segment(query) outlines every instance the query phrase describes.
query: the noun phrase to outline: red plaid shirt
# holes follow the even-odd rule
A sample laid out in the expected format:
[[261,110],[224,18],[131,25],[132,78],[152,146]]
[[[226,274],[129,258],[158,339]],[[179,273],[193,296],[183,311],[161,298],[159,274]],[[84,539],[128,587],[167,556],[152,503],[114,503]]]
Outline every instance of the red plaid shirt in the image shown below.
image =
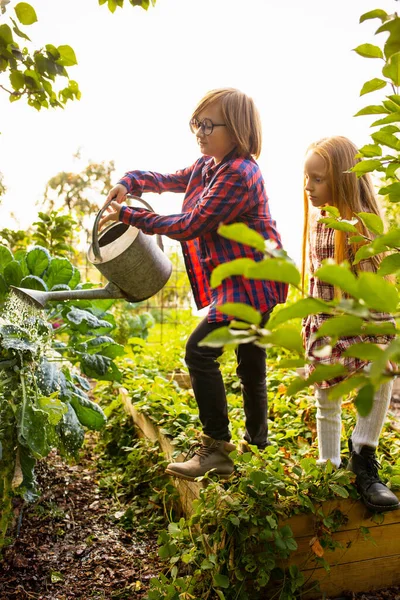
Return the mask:
[[[360,343],[388,344],[394,337],[385,335],[375,336],[351,336],[340,338],[333,347],[330,355],[322,358],[313,353],[330,343],[330,338],[326,337],[315,339],[315,334],[324,322],[330,318],[330,314],[322,314],[310,315],[303,320],[303,335],[305,339],[306,353],[309,359],[313,359],[313,364],[307,366],[308,375],[312,372],[318,364],[343,364],[350,373],[361,369],[368,365],[368,361],[353,357],[342,357],[343,353],[353,344]],[[309,218],[309,269],[310,273],[309,286],[309,296],[331,302],[334,298],[334,286],[320,280],[314,276],[315,271],[320,267],[325,259],[334,258],[334,238],[335,230],[317,221],[322,217],[327,215],[324,211],[310,207]],[[328,388],[342,381],[345,377],[341,376],[317,385],[323,388]],[[377,321],[390,321],[394,323],[393,318],[387,313],[374,312],[374,316]],[[372,262],[363,260],[365,271],[369,266],[372,270]]]
[[215,164],[211,157],[201,157],[191,166],[175,173],[165,175],[147,171],[130,171],[119,182],[126,186],[128,192],[137,195],[143,192],[180,192],[185,194],[181,214],[162,216],[141,208],[121,207],[119,219],[123,222],[134,226],[149,234],[163,234],[181,242],[186,268],[196,303],[199,309],[209,305],[208,322],[226,321],[228,317],[216,310],[216,306],[229,302],[241,302],[252,306],[261,312],[265,312],[279,303],[285,302],[287,294],[287,285],[279,282],[247,279],[241,276],[235,276],[225,280],[216,289],[211,289],[209,283],[212,271],[218,264],[245,257],[258,261],[264,257],[262,253],[250,247],[222,237],[216,231],[221,223],[243,222],[266,238],[276,242],[277,248],[281,247],[280,236],[271,217],[263,178],[258,165],[253,159],[238,158],[232,152],[221,163]]

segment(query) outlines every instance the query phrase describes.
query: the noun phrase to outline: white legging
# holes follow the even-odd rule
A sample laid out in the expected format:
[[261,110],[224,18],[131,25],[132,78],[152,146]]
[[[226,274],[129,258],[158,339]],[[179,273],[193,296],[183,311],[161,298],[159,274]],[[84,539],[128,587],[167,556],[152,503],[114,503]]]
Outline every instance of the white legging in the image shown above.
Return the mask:
[[[315,399],[317,411],[316,415],[319,456],[318,463],[323,465],[329,458],[335,466],[339,467],[341,461],[340,454],[341,422],[341,405],[342,399],[328,400],[328,390],[315,387]],[[358,453],[363,445],[377,448],[379,439],[390,403],[393,381],[382,384],[375,394],[372,409],[365,418],[357,414],[357,421],[352,435],[353,449]]]

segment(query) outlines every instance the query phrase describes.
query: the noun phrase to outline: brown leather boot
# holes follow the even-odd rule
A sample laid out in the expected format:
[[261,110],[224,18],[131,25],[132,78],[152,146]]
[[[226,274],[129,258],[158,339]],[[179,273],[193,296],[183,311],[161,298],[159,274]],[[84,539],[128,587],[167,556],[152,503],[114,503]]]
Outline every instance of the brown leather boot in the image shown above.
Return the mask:
[[196,450],[194,455],[191,459],[184,462],[176,463],[170,463],[167,467],[165,472],[170,475],[188,480],[193,481],[198,477],[203,476],[210,471],[224,479],[229,478],[233,471],[234,467],[233,461],[229,458],[229,453],[237,449],[235,445],[223,440],[216,440],[206,435],[202,435],[201,442],[201,446]]

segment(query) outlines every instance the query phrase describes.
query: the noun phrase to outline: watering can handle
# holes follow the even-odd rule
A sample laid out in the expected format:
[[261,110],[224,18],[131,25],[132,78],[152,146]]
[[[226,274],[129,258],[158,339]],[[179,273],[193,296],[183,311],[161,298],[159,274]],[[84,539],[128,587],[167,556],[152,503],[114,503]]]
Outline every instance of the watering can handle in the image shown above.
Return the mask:
[[[96,259],[101,261],[102,260],[98,238],[98,228],[100,220],[105,210],[106,210],[113,200],[111,199],[101,208],[97,215],[93,226],[92,237],[92,247],[93,253]],[[138,201],[145,205],[150,211],[155,212],[151,205],[141,198],[133,195],[127,194],[127,198],[134,199],[132,200]],[[161,235],[157,234],[156,237],[157,243],[161,250],[162,250],[163,252],[164,248]]]

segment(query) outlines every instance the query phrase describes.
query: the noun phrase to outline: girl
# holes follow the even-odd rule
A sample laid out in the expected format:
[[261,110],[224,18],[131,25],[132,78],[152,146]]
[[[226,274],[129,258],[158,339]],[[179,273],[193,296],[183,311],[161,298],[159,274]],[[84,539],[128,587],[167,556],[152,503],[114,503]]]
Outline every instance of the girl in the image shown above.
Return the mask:
[[[309,248],[309,268],[310,272],[309,289],[310,296],[328,301],[334,300],[335,291],[332,285],[320,281],[313,275],[325,259],[332,258],[338,263],[348,260],[351,264],[356,251],[348,241],[348,234],[327,227],[317,220],[325,215],[323,208],[327,204],[337,207],[342,218],[351,220],[356,212],[369,212],[380,215],[371,178],[368,174],[357,179],[356,174],[346,172],[359,161],[355,157],[358,151],[355,145],[345,137],[334,137],[324,139],[311,145],[306,156],[305,167],[305,188],[304,199],[305,215],[303,245],[303,276],[304,270],[307,237]],[[349,441],[350,457],[348,468],[356,474],[356,484],[367,507],[375,511],[395,510],[400,506],[397,497],[383,484],[378,475],[378,464],[375,453],[390,401],[393,381],[382,385],[376,393],[372,410],[367,417],[357,416],[357,423]],[[329,459],[336,467],[340,467],[341,400],[328,400],[328,390],[343,378],[337,378],[315,386],[315,396],[317,411],[317,432],[319,451],[319,461],[322,465]],[[303,331],[308,357],[314,359],[314,364],[323,363],[327,364],[341,362],[351,372],[364,368],[369,364],[365,361],[350,357],[342,357],[342,353],[352,344],[362,342],[386,344],[391,340],[390,336],[362,337],[358,336],[341,338],[333,348],[330,356],[322,358],[315,355],[316,350],[329,343],[329,338],[314,339],[314,335],[323,323],[330,317],[326,314],[308,315],[303,324]],[[381,260],[376,256],[359,263],[357,269],[375,271]],[[392,320],[389,314],[375,312],[375,318],[384,321]],[[367,230],[361,226],[361,233],[367,234]]]
[[[170,463],[166,473],[189,480],[203,475],[212,469],[222,477],[229,477],[233,470],[233,463],[228,454],[236,448],[231,442],[225,390],[218,361],[223,349],[198,346],[198,342],[213,330],[227,324],[231,319],[217,310],[217,306],[227,302],[240,302],[250,305],[262,313],[265,322],[272,308],[286,299],[287,285],[271,281],[249,280],[241,276],[234,276],[212,290],[209,284],[211,273],[218,264],[242,257],[262,260],[262,253],[220,236],[217,232],[220,223],[243,222],[281,247],[280,237],[270,213],[263,177],[255,160],[261,152],[261,128],[259,115],[252,99],[236,89],[226,88],[211,91],[204,96],[195,109],[190,120],[190,130],[195,134],[202,156],[191,166],[173,174],[165,175],[148,171],[132,171],[127,173],[109,193],[107,201],[112,200],[108,213],[102,220],[101,224],[109,220],[118,220],[136,227],[149,234],[163,234],[181,242],[186,267],[197,307],[210,306],[206,319],[202,320],[187,341],[185,359],[189,371],[203,429],[202,443],[194,457],[184,463]],[[246,421],[245,441],[261,448],[268,446],[267,433],[266,352],[252,343],[237,346],[237,374],[241,383]],[[143,209],[122,206],[128,192],[138,195],[144,192],[184,192],[182,213],[162,216]]]

